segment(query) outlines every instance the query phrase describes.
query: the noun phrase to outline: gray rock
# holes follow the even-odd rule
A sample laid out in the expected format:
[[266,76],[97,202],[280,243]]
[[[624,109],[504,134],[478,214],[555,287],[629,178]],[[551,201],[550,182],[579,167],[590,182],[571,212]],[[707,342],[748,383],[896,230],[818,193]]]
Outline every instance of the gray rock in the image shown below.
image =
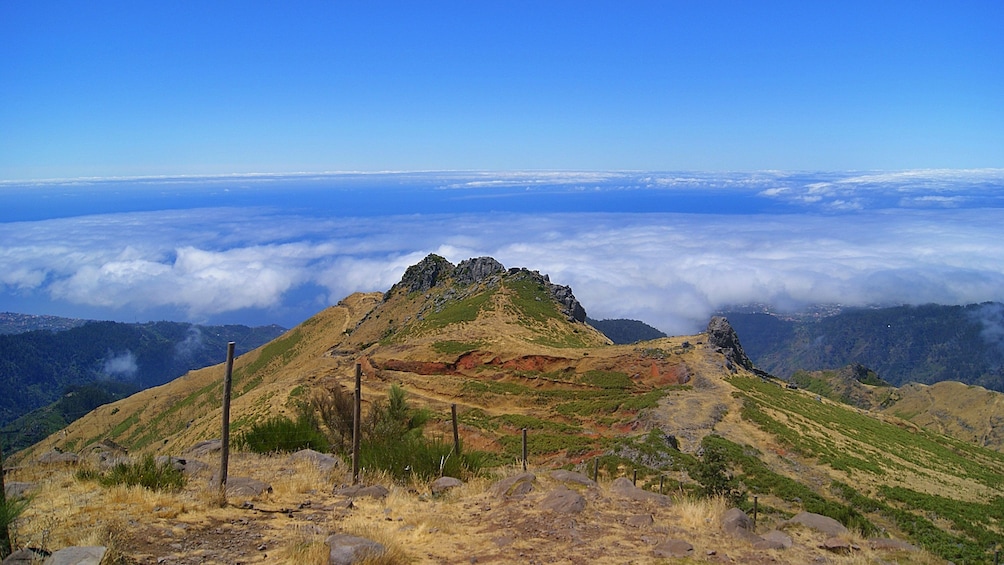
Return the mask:
[[[226,492],[228,496],[256,498],[267,492],[272,493],[272,487],[266,483],[255,479],[243,477],[227,477]],[[212,480],[212,485],[219,485],[219,478]]]
[[75,464],[80,460],[77,454],[70,452],[63,452],[52,450],[41,454],[38,459],[38,463],[51,465],[58,464]]
[[479,257],[465,260],[460,262],[456,267],[453,273],[454,281],[460,285],[468,285],[483,281],[493,275],[504,273],[506,269],[503,265],[493,258],[489,257]]
[[325,540],[330,549],[329,558],[329,565],[352,565],[367,559],[375,559],[387,551],[383,545],[369,539],[345,534],[333,534]]
[[45,565],[100,565],[108,548],[101,546],[75,546],[61,549],[53,553],[49,558],[44,561]]
[[307,461],[314,463],[324,472],[330,472],[341,464],[340,460],[332,455],[321,453],[311,449],[303,449],[294,453],[289,457],[292,462]]
[[213,439],[200,442],[196,444],[183,453],[184,456],[196,458],[205,457],[217,453],[222,450],[222,442],[218,439]]
[[755,371],[755,366],[745,353],[740,343],[738,336],[726,318],[721,316],[714,316],[710,320],[706,330],[708,337],[708,346],[724,355],[728,363],[733,363],[751,371]]
[[548,493],[540,503],[540,509],[565,514],[580,512],[585,509],[586,503],[585,498],[577,492],[570,489],[564,486],[558,486],[557,488]]
[[852,546],[848,541],[837,537],[830,537],[823,542],[819,547],[833,553],[842,554],[846,554],[850,553]]
[[36,488],[36,484],[29,482],[5,482],[5,494],[7,498],[25,498],[29,492]]
[[642,514],[630,516],[624,521],[627,525],[638,528],[642,528],[650,526],[655,523],[652,514]]
[[670,497],[645,490],[634,485],[631,480],[624,477],[616,478],[611,484],[610,490],[616,494],[622,497],[637,501],[648,501],[661,506],[668,506],[671,502]]
[[721,521],[723,530],[727,533],[733,534],[739,531],[753,532],[753,522],[740,508],[731,508],[723,514]]
[[669,539],[658,544],[653,550],[656,557],[671,558],[685,558],[693,555],[693,546],[686,541],[674,539]]
[[533,490],[533,483],[536,479],[535,475],[531,473],[522,473],[504,479],[498,482],[491,487],[491,491],[495,496],[505,498],[518,498],[522,497]]
[[458,479],[451,477],[440,477],[431,483],[430,488],[433,495],[439,495],[443,494],[449,490],[455,488],[462,486],[464,483]]
[[24,548],[13,552],[6,558],[2,560],[2,565],[34,565],[41,562],[51,554],[41,549],[29,548]]
[[918,547],[904,541],[885,538],[874,538],[869,540],[870,547],[875,550],[902,551],[914,552],[919,551]]
[[798,514],[789,520],[783,523],[783,527],[793,524],[800,524],[804,526],[821,532],[832,537],[848,534],[847,528],[834,519],[829,517],[807,512],[803,512]]
[[158,465],[163,465],[168,464],[174,469],[190,475],[210,470],[210,465],[196,459],[188,458],[182,458],[170,456],[159,456],[155,459]]
[[793,541],[791,537],[785,533],[777,530],[773,530],[761,536],[771,547],[769,549],[787,549],[793,547]]
[[333,489],[333,494],[355,498],[359,498],[368,497],[380,499],[384,498],[389,494],[389,490],[381,485],[370,485],[368,486],[360,484]]
[[561,469],[550,471],[549,476],[553,479],[560,482],[580,485],[590,487],[596,486],[595,482],[584,474],[573,471]]

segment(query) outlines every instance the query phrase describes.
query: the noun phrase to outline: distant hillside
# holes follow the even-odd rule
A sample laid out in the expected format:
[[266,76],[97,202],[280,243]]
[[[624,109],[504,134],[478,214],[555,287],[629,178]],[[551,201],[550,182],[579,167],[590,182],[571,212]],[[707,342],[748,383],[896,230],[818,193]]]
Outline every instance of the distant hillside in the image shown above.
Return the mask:
[[[65,394],[69,388],[94,383],[115,383],[137,390],[163,384],[192,370],[224,361],[227,341],[236,341],[238,351],[246,352],[281,335],[284,329],[274,325],[253,328],[238,325],[216,326],[199,326],[186,323],[158,322],[131,324],[112,322],[89,322],[80,326],[60,331],[39,330],[16,334],[0,335],[0,424],[6,424],[29,412],[54,402]],[[107,388],[113,394],[120,394],[121,386]]]
[[627,319],[616,319],[596,320],[587,317],[586,322],[593,327],[599,330],[616,344],[628,344],[667,337],[667,335],[659,330],[640,321]]
[[985,303],[965,306],[930,305],[848,310],[835,315],[814,319],[791,320],[770,314],[724,313],[740,337],[746,353],[761,369],[788,379],[798,370],[812,371],[861,364],[873,369],[880,378],[896,386],[909,382],[928,384],[944,381],[958,381],[1004,392],[1004,303]]
[[88,322],[88,320],[45,315],[24,314],[8,312],[0,312],[0,335],[21,333],[38,330],[45,330],[60,331],[80,326]]

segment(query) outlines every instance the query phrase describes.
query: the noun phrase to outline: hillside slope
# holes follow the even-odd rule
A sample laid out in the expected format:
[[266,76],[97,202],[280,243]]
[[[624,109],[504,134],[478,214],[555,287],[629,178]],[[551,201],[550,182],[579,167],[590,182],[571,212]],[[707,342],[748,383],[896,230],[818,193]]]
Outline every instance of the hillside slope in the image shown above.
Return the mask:
[[[804,510],[831,516],[866,538],[887,535],[916,544],[947,560],[976,563],[986,559],[1004,517],[1004,455],[929,431],[892,415],[876,413],[831,401],[807,390],[792,390],[754,368],[728,321],[715,317],[703,334],[665,338],[629,345],[615,345],[584,322],[586,313],[567,287],[552,284],[544,275],[524,269],[507,269],[488,257],[453,264],[432,255],[408,270],[400,283],[384,294],[355,294],[235,362],[231,428],[235,434],[276,415],[294,415],[307,396],[349,386],[357,363],[364,369],[362,397],[367,405],[386,396],[392,383],[405,389],[413,403],[430,411],[426,435],[449,438],[450,405],[457,404],[464,448],[503,468],[520,460],[522,430],[527,430],[530,465],[538,469],[571,468],[609,480],[630,475],[645,489],[669,488],[681,503],[703,491],[708,483],[707,466],[716,461],[725,466],[712,473],[744,493],[738,502],[750,511],[755,494],[762,521],[776,525]],[[198,442],[219,437],[223,366],[210,367],[95,410],[60,433],[17,455],[23,465],[52,449],[86,452],[107,438],[137,453],[180,455]],[[758,553],[751,560],[799,562],[824,550],[803,544],[793,553]],[[445,543],[432,533],[407,543],[435,561]],[[523,546],[502,544],[488,552],[503,561],[519,560]],[[491,522],[498,534],[464,531],[469,537],[516,535],[510,522]],[[403,534],[382,519],[370,525],[391,540]],[[575,545],[571,537],[551,540],[567,551]],[[667,524],[662,535],[679,526]]]

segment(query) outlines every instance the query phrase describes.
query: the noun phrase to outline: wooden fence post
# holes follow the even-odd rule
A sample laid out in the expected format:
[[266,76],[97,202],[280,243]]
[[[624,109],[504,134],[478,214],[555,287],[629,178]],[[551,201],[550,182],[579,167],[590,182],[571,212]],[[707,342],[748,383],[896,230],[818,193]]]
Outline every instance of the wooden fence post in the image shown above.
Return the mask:
[[459,436],[458,425],[457,410],[457,406],[454,402],[451,406],[452,420],[455,453],[459,455],[461,450],[461,446]]
[[226,487],[228,475],[229,443],[230,427],[229,416],[230,418],[230,405],[232,385],[232,380],[235,346],[235,342],[228,342],[227,351],[226,366],[223,389],[222,412],[221,451],[219,489],[222,504],[226,503]]
[[523,427],[522,430],[522,460],[523,472],[527,471],[528,448],[527,445],[527,428]]
[[358,362],[355,367],[355,385],[354,400],[353,423],[352,473],[352,485],[358,484],[359,476],[359,454],[361,437],[361,366]]

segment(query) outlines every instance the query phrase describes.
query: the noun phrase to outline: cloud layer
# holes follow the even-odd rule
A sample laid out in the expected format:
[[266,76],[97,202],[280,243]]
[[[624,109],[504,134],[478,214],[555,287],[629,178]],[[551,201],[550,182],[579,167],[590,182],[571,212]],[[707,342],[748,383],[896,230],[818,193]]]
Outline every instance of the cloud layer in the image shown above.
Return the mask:
[[[935,172],[919,177],[915,174],[797,178],[776,174],[749,176],[632,176],[631,199],[700,184],[801,208],[754,214],[705,212],[501,211],[379,215],[319,214],[301,209],[251,206],[111,213],[0,224],[0,296],[9,311],[27,303],[50,303],[50,312],[81,306],[108,312],[107,318],[135,318],[137,312],[177,312],[177,317],[195,321],[227,321],[234,312],[252,313],[260,322],[291,325],[355,291],[384,291],[397,281],[407,267],[433,251],[455,262],[474,256],[491,255],[508,266],[523,266],[549,274],[553,282],[568,284],[593,318],[639,318],[669,333],[689,333],[701,328],[714,311],[727,305],[763,303],[787,310],[818,303],[856,305],[939,302],[953,304],[1004,300],[1004,247],[998,239],[1004,207],[971,205],[1001,198],[1000,172]],[[498,185],[533,188],[536,176],[469,176],[465,179],[445,178],[440,186],[465,197],[496,196]],[[543,181],[558,203],[568,189],[614,193],[625,188],[624,175],[577,175]]]

